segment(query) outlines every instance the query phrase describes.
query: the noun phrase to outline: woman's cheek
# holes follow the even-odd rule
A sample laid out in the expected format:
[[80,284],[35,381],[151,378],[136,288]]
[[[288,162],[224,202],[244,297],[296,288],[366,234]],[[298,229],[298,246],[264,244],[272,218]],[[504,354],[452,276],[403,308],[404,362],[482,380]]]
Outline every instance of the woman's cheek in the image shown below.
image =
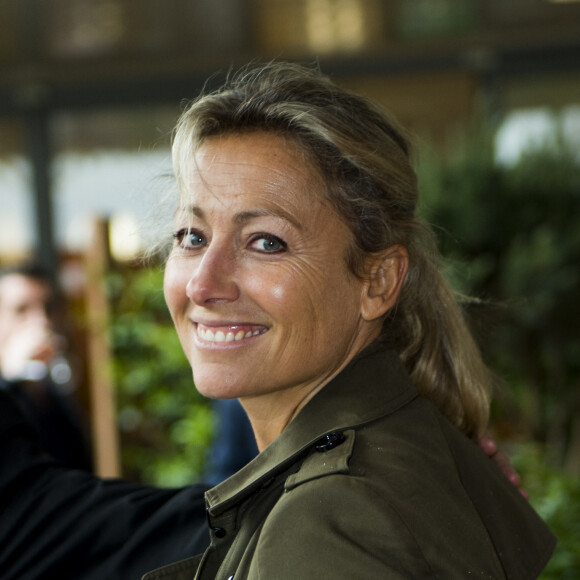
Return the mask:
[[290,311],[296,307],[296,302],[304,304],[310,302],[313,294],[316,293],[321,284],[320,276],[316,272],[314,268],[310,268],[303,264],[286,264],[280,264],[277,268],[265,269],[259,273],[255,272],[248,277],[248,284],[246,288],[256,302],[260,303],[265,310],[270,310],[271,314]]
[[182,267],[175,263],[175,259],[170,259],[171,261],[167,263],[164,278],[164,294],[167,305],[172,313],[181,303],[187,301],[187,284],[189,279],[186,268]]

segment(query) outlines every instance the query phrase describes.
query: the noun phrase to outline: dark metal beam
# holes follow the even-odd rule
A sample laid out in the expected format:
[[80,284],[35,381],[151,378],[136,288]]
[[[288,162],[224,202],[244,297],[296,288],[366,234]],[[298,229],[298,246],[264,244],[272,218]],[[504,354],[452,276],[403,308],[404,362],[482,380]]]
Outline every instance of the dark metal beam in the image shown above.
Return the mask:
[[55,240],[52,201],[52,184],[50,168],[51,148],[47,114],[41,111],[27,114],[25,119],[27,150],[33,170],[33,188],[35,200],[34,206],[37,237],[35,247],[35,259],[43,265],[56,276],[58,264]]
[[[139,106],[163,103],[178,104],[181,100],[195,97],[210,75],[219,69],[226,71],[230,62],[216,62],[194,67],[185,63],[166,69],[160,61],[148,67],[139,62],[121,64],[117,62],[108,75],[106,63],[55,68],[48,65],[37,71],[30,69],[25,73],[0,74],[0,115],[23,115],[39,104],[48,111],[52,111],[102,107]],[[477,72],[491,73],[500,77],[544,73],[554,73],[580,70],[580,37],[577,42],[557,45],[515,47],[451,47],[428,54],[382,54],[347,57],[324,57],[319,60],[324,71],[337,75],[355,76],[373,74],[383,76],[394,74],[460,69],[471,69]],[[234,62],[248,62],[256,55],[239,56]]]

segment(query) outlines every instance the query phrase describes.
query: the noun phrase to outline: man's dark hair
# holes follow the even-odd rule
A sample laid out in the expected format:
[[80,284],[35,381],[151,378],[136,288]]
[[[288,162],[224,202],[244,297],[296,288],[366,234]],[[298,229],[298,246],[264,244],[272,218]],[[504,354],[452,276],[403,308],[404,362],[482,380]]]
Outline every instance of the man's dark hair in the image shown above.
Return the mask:
[[49,286],[51,290],[52,300],[53,306],[57,306],[62,303],[63,299],[60,289],[52,272],[48,268],[37,262],[32,261],[30,262],[25,262],[0,266],[0,281],[4,278],[11,275],[21,276]]
[[28,278],[32,278],[36,280],[46,282],[52,285],[54,280],[50,270],[38,263],[34,262],[24,262],[26,263],[13,264],[0,267],[0,279],[9,275],[20,275]]

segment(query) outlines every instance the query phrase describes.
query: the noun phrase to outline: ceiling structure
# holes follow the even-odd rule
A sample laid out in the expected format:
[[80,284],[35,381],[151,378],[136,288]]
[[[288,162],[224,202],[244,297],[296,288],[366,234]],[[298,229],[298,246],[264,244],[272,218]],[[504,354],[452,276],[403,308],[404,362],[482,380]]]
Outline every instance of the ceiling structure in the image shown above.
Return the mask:
[[[54,269],[58,261],[53,232],[50,168],[52,138],[50,120],[57,112],[177,102],[195,96],[211,74],[256,59],[282,58],[305,61],[318,60],[324,72],[349,79],[380,77],[423,72],[435,75],[468,70],[487,91],[501,81],[542,75],[578,73],[580,69],[580,3],[535,0],[382,0],[0,0],[0,118],[13,119],[24,129],[24,148],[33,165],[39,258]],[[0,147],[0,155],[10,150],[12,141],[7,133]]]

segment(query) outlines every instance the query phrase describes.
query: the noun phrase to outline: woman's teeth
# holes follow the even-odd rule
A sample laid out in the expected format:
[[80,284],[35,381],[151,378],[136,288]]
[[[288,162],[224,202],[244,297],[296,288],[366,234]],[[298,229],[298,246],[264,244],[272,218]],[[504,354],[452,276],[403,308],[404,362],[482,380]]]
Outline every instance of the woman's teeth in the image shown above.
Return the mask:
[[257,329],[245,331],[243,330],[231,330],[227,331],[219,330],[212,330],[208,328],[201,328],[198,324],[197,333],[203,340],[210,342],[226,342],[239,341],[243,339],[252,337],[261,334],[267,330],[265,329]]

